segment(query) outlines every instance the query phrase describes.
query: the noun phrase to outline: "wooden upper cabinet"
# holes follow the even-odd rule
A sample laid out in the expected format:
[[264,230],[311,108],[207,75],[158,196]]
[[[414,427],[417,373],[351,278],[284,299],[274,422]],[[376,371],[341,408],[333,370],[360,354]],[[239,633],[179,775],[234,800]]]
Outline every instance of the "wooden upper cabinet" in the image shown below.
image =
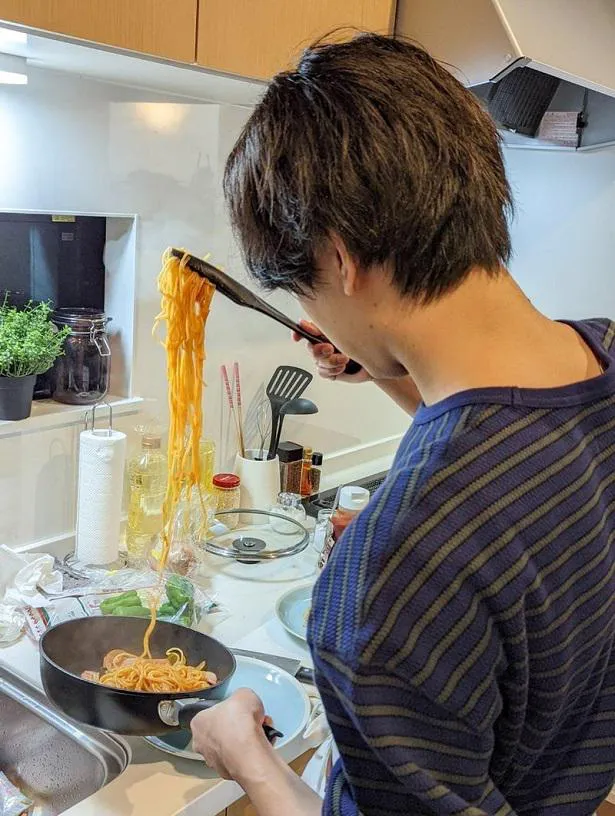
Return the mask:
[[[343,26],[389,34],[393,29],[396,0],[200,0],[197,41],[197,63],[211,69],[254,78],[268,79],[276,73],[291,66],[304,48],[317,38]],[[346,37],[352,36],[352,32],[346,32]]]
[[14,22],[51,32],[184,62],[194,62],[196,50],[197,0],[0,0],[0,20]]

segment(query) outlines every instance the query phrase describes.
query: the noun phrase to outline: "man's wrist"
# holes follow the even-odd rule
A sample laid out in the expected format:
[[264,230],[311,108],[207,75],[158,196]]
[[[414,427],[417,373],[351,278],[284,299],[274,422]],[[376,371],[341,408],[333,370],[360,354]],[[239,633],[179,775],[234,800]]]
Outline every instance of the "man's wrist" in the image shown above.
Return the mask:
[[254,801],[258,801],[267,790],[277,790],[286,781],[286,777],[295,774],[289,765],[272,749],[263,746],[243,759],[241,769],[237,769],[237,773],[233,776],[246,793]]

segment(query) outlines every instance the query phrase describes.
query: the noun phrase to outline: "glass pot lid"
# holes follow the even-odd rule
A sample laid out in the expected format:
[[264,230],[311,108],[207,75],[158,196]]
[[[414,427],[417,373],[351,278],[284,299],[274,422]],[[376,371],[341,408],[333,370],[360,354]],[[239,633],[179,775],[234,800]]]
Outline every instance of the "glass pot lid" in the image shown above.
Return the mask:
[[[217,511],[214,523],[208,532],[204,547],[209,553],[247,563],[255,563],[295,555],[301,552],[307,547],[309,535],[305,526],[294,518],[275,512],[253,509],[240,509]],[[231,516],[234,520],[238,517],[239,521],[233,530],[225,526],[225,516]],[[254,516],[259,516],[256,524]]]

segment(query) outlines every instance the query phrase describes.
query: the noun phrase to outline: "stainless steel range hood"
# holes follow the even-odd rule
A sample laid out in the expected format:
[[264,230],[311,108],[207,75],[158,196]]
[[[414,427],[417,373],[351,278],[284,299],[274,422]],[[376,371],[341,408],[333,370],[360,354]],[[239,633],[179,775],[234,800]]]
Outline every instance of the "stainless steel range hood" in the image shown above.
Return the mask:
[[[443,61],[489,105],[508,84],[505,92],[517,109],[524,108],[529,93],[536,93],[538,87],[548,116],[544,119],[539,138],[528,138],[515,131],[514,111],[504,140],[513,146],[550,147],[558,146],[549,138],[543,139],[544,132],[553,137],[547,126],[556,122],[574,121],[574,114],[579,114],[579,148],[590,149],[615,144],[615,0],[398,0],[396,32],[419,42],[437,58]],[[556,77],[560,84],[541,82],[541,76]],[[524,68],[523,82],[518,72]]]

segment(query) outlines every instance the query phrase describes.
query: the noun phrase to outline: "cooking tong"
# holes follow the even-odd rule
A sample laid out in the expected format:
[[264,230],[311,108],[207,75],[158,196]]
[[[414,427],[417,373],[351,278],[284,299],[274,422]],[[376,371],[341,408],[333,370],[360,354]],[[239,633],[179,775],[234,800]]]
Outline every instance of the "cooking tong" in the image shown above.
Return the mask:
[[[290,329],[313,344],[328,343],[328,339],[322,335],[313,334],[267,303],[247,288],[226,274],[209,262],[187,253],[182,250],[175,248],[171,250],[172,255],[180,259],[186,257],[186,266],[201,277],[210,281],[219,292],[238,305],[252,309],[274,320]],[[345,369],[345,374],[357,374],[360,370],[362,365],[350,359]]]

